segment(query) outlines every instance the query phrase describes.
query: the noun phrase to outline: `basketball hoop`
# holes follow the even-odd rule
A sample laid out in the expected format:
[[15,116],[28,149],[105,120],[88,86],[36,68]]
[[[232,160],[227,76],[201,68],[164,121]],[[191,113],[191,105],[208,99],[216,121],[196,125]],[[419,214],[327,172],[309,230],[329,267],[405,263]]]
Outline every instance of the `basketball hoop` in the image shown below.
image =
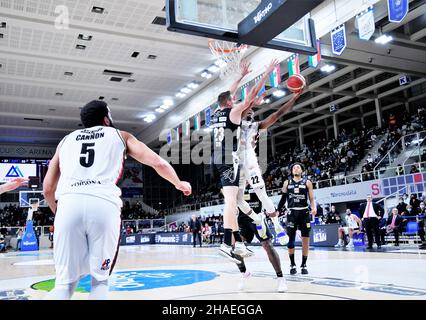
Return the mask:
[[235,73],[239,73],[240,69],[240,63],[244,55],[248,48],[248,45],[229,42],[221,40],[209,39],[208,41],[208,45],[212,53],[217,59],[216,64],[220,69],[220,78],[223,79]]

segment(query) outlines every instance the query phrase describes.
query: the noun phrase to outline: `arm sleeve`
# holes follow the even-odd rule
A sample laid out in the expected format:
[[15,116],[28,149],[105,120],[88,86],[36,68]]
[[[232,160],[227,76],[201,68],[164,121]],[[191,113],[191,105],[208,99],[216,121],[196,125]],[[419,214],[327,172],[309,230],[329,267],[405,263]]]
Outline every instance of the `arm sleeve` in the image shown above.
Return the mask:
[[283,193],[278,205],[278,212],[282,212],[283,209],[287,200],[287,193]]

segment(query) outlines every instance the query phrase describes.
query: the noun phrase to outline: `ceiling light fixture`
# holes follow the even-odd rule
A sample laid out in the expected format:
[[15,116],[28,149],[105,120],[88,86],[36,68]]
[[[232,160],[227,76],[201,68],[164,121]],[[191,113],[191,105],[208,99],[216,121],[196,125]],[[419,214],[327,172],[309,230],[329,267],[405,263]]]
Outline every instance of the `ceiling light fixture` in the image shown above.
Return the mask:
[[329,73],[336,69],[337,68],[333,65],[329,65],[327,64],[323,66],[320,70],[323,72],[325,72]]
[[273,91],[273,96],[279,98],[280,98],[286,95],[286,93],[282,90],[278,90],[274,92]]
[[215,73],[219,71],[220,69],[217,65],[213,64],[215,65],[211,65],[207,70],[211,72],[211,73]]
[[389,36],[385,34],[375,39],[375,42],[380,44],[384,45],[388,43],[393,40],[393,37],[391,36]]
[[165,99],[164,101],[163,99],[163,104],[166,106],[173,106],[174,104],[173,100],[169,99]]
[[199,84],[195,82],[191,82],[187,87],[193,89],[195,89],[199,87]]

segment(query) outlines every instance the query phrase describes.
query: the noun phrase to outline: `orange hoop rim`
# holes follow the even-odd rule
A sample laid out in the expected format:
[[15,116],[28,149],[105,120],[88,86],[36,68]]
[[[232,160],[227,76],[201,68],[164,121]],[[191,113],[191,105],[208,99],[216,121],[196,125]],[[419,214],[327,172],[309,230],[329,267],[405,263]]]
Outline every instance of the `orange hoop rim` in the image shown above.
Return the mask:
[[243,50],[246,48],[248,48],[248,45],[244,44],[242,44],[238,47],[232,48],[233,49],[228,49],[218,48],[214,46],[214,39],[208,39],[208,45],[210,49],[215,51],[219,53],[229,53],[238,52]]

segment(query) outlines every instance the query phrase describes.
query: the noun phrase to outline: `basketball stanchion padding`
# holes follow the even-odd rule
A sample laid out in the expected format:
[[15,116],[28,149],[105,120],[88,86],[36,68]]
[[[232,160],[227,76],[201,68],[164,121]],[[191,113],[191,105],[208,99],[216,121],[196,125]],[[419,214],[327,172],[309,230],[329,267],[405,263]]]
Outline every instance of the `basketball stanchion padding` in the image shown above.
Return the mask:
[[306,86],[306,82],[305,78],[301,75],[300,74],[296,74],[291,76],[290,76],[288,80],[287,81],[287,87],[290,91],[294,93],[298,93],[302,91],[305,87]]

